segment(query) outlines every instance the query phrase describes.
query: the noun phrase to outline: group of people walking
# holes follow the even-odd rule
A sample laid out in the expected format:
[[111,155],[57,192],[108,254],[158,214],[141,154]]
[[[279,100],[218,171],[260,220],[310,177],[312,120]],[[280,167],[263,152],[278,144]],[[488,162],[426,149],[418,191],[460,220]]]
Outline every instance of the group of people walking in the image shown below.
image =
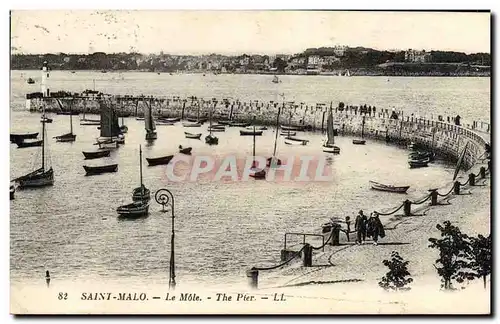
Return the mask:
[[379,214],[376,212],[371,213],[369,218],[365,215],[364,215],[362,210],[360,210],[355,220],[356,240],[356,244],[363,244],[366,240],[366,238],[372,237],[374,245],[378,245],[378,238],[385,238],[385,231],[382,223],[379,218]]

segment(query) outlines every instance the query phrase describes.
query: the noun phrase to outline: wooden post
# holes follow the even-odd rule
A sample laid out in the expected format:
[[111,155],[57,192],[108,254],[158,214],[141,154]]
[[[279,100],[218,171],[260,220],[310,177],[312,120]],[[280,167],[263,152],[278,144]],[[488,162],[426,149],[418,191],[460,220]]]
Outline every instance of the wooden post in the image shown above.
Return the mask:
[[50,282],[51,280],[49,271],[47,269],[45,277],[47,287],[51,286],[50,285]]
[[404,216],[411,216],[411,201],[407,199],[407,200],[404,201],[404,207],[403,205],[404,212]]
[[454,186],[454,194],[459,195],[460,193],[460,183],[459,181],[455,181]]
[[437,189],[431,189],[428,191],[431,191],[430,195],[431,197],[431,206],[433,206],[437,205],[438,194]]
[[304,246],[304,254],[303,263],[304,267],[311,267],[312,265],[312,252],[313,250],[311,245],[307,243]]
[[470,186],[474,186],[475,184],[475,177],[474,173],[470,173],[469,176],[469,184]]
[[258,287],[258,279],[259,271],[254,268],[251,268],[253,269],[247,271],[247,276],[249,279],[249,283],[251,288],[253,289],[257,289]]

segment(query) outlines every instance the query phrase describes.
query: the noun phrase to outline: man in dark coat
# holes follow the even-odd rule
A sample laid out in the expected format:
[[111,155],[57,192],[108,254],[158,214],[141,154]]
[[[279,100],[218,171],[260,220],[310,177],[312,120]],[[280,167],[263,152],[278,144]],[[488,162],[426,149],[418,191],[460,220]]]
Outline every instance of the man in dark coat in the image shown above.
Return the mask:
[[357,232],[357,238],[356,243],[358,244],[362,244],[366,239],[366,231],[367,219],[366,215],[364,215],[362,210],[360,210],[355,220],[355,229]]
[[373,239],[373,243],[374,245],[378,245],[378,238],[384,238],[385,236],[385,231],[383,225],[380,220],[377,212],[374,212],[371,216],[367,223],[367,236],[371,236]]

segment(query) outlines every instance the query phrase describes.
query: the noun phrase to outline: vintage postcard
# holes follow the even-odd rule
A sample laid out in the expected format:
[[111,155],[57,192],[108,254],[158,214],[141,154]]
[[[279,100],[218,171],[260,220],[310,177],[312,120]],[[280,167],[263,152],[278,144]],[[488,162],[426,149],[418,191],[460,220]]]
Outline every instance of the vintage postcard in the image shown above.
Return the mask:
[[17,314],[491,314],[491,219],[491,13],[487,11],[456,12],[352,11],[296,11],[52,10],[12,10],[10,18],[10,313]]

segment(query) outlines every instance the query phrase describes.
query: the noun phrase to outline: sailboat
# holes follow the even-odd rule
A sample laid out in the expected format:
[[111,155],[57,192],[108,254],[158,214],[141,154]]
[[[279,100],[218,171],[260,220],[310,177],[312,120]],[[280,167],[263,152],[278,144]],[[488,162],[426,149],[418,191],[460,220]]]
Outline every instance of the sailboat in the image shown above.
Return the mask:
[[70,119],[70,132],[59,136],[56,136],[55,138],[57,142],[74,142],[76,139],[76,135],[74,134],[73,133],[72,114],[69,115]]
[[52,167],[46,169],[45,158],[46,135],[45,132],[45,124],[43,121],[42,126],[42,151],[41,168],[38,169],[24,176],[22,176],[14,180],[18,183],[20,188],[33,187],[37,187],[48,186],[53,185],[54,181],[54,176]]
[[263,169],[261,169],[257,168],[256,161],[255,162],[256,150],[256,141],[255,130],[255,126],[252,127],[254,127],[253,146],[253,160],[252,165],[250,169],[251,173],[248,175],[250,176],[257,179],[262,179],[266,177],[266,171]]
[[142,149],[140,145],[140,186],[134,189],[133,192],[132,200],[135,201],[149,201],[150,199],[150,190],[144,186],[143,182],[142,171]]
[[157,138],[156,128],[154,120],[152,114],[152,107],[150,102],[149,104],[145,110],[144,117],[146,134],[145,139],[149,141],[150,140],[156,140]]
[[327,121],[327,140],[323,145],[323,151],[327,153],[331,153],[338,154],[340,153],[340,149],[339,147],[334,145],[335,144],[334,137],[333,117],[332,112],[332,103],[330,106],[329,113]]
[[[276,125],[276,130],[274,148],[272,157],[268,158],[266,162],[266,165],[269,167],[281,166],[282,162],[280,159],[276,157],[277,142],[279,131],[279,121],[281,109],[281,107],[278,107],[278,111]],[[283,106],[284,108],[284,103]]]
[[97,143],[101,149],[118,148],[119,144],[119,138],[118,138],[121,133],[118,124],[118,118],[114,110],[111,106],[106,104],[107,105],[101,105],[100,133],[100,137],[97,139]]
[[[209,121],[209,136],[208,134],[205,138],[205,142],[210,145],[218,145],[218,139],[216,136],[212,135],[212,109],[210,110]],[[216,103],[215,102],[214,105],[214,109],[216,105]]]
[[83,118],[80,118],[80,125],[100,125],[100,120],[94,119],[89,119],[85,117],[85,110],[83,113]]
[[[291,127],[287,127],[286,129],[288,130],[288,134],[285,138],[285,144],[290,145],[308,145],[306,144],[310,141],[308,140],[306,140],[294,137],[295,136],[291,135],[291,131],[294,129]],[[289,124],[291,126],[292,113],[290,111]],[[281,126],[282,129],[285,130],[284,126]]]
[[364,130],[365,120],[365,116],[363,116],[362,119],[362,126],[361,135],[361,139],[353,139],[352,142],[353,144],[358,145],[364,145],[366,141],[364,139]]

